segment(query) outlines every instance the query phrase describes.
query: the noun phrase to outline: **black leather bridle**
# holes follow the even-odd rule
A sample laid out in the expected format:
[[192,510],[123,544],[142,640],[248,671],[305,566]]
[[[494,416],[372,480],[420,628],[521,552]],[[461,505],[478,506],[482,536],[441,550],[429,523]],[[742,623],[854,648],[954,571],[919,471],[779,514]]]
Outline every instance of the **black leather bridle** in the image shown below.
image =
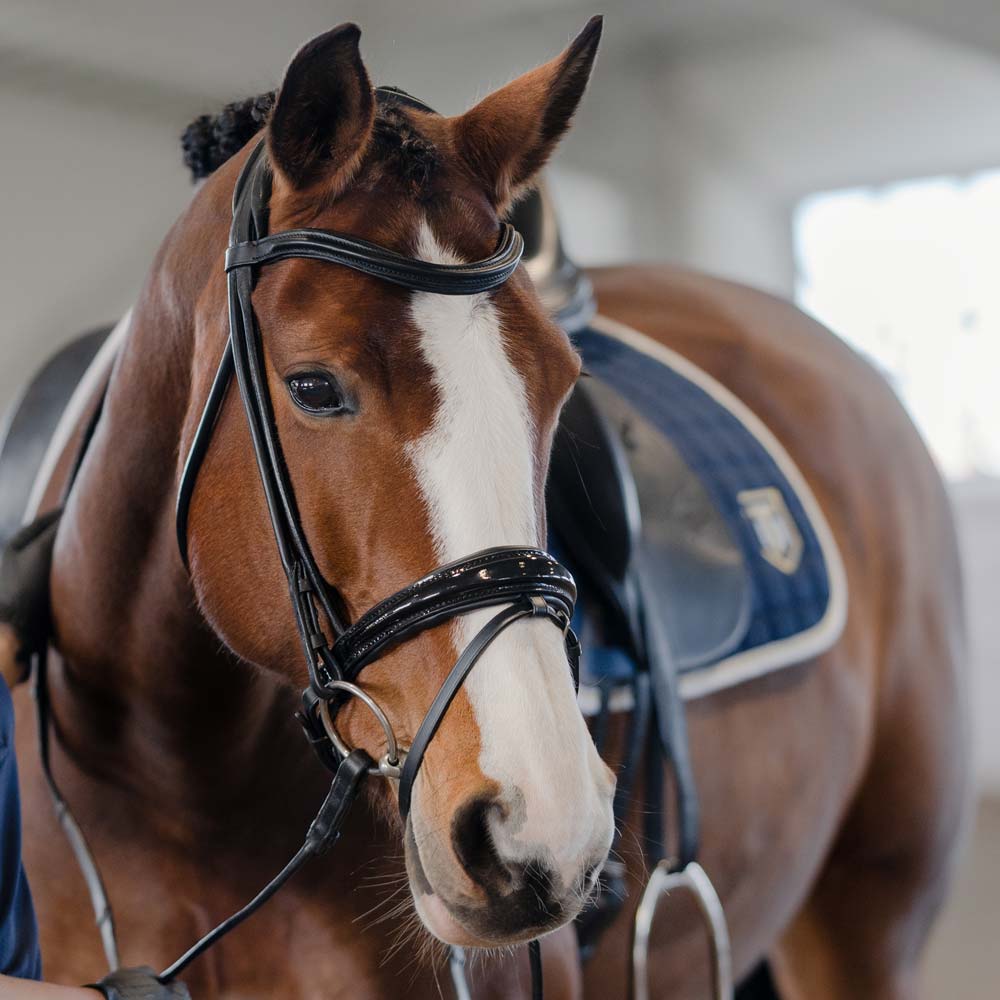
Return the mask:
[[520,234],[504,223],[498,249],[488,258],[471,264],[445,265],[410,259],[366,241],[326,230],[300,229],[265,235],[271,176],[262,140],[248,157],[234,190],[232,226],[226,260],[229,300],[230,336],[181,475],[176,518],[178,545],[187,564],[187,521],[198,472],[209,447],[218,414],[234,374],[238,383],[274,533],[310,677],[300,717],[322,760],[335,771],[344,755],[331,725],[337,707],[353,692],[362,669],[397,644],[426,629],[478,609],[502,606],[466,648],[439,691],[403,760],[383,758],[380,772],[399,779],[399,808],[405,820],[422,756],[465,677],[492,640],[517,619],[532,616],[548,618],[566,634],[569,657],[575,673],[578,648],[569,625],[577,593],[572,575],[551,556],[534,547],[498,547],[481,551],[430,573],[379,603],[355,622],[347,626],[338,609],[344,605],[320,572],[302,525],[278,432],[267,382],[262,337],[251,300],[259,267],[291,257],[306,257],[351,268],[410,289],[452,295],[479,294],[499,287],[514,273],[524,249]]
[[[329,848],[364,775],[375,772],[399,780],[399,810],[405,822],[423,756],[459,689],[490,643],[515,621],[529,617],[547,618],[563,632],[574,680],[577,684],[579,645],[570,626],[577,591],[571,574],[550,554],[533,547],[498,547],[481,551],[433,571],[389,597],[348,626],[342,616],[343,603],[321,573],[303,529],[277,429],[267,381],[262,337],[251,299],[259,267],[297,256],[340,265],[412,290],[449,295],[476,295],[498,288],[515,272],[523,252],[523,239],[509,224],[503,224],[496,252],[472,264],[444,265],[408,258],[362,239],[326,230],[303,229],[267,234],[267,213],[272,178],[262,140],[246,159],[235,188],[230,243],[226,255],[230,336],[182,472],[176,512],[177,536],[182,559],[187,566],[188,515],[198,473],[209,448],[216,420],[235,373],[310,678],[299,719],[321,759],[335,774],[333,786],[301,852],[253,902],[212,932],[162,974],[170,979],[271,896],[309,855]],[[414,634],[484,607],[498,609],[460,655],[427,712],[408,750],[398,749],[392,727],[383,710],[356,684],[365,666]],[[336,711],[349,696],[359,697],[375,714],[386,733],[387,751],[378,764],[364,751],[346,748],[335,729]],[[540,962],[535,942],[531,956],[536,995],[540,995]],[[401,98],[397,92],[381,90],[380,97]]]

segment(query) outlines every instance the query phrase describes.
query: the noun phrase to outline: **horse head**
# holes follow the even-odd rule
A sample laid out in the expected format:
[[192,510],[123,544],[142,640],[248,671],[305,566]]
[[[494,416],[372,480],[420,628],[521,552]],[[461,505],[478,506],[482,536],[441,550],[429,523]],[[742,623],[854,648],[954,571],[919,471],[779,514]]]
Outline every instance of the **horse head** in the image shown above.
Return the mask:
[[[458,297],[397,287],[368,274],[299,257],[261,268],[253,292],[274,419],[303,531],[346,622],[437,567],[493,546],[543,546],[546,535],[544,491],[550,447],[560,409],[579,375],[580,361],[566,336],[547,316],[522,269],[496,290]],[[404,828],[406,865],[417,911],[430,932],[452,945],[497,945],[523,941],[560,926],[576,916],[606,857],[611,842],[613,778],[596,752],[578,707],[562,635],[543,619],[518,620],[492,643],[464,682],[425,754]],[[568,126],[588,80],[601,31],[595,18],[560,56],[513,81],[458,117],[442,117],[401,95],[374,92],[359,52],[359,29],[347,24],[312,40],[293,58],[271,111],[264,137],[272,178],[267,225],[271,233],[305,226],[347,233],[409,257],[448,265],[479,260],[495,251],[503,215],[541,167]],[[301,687],[309,681],[245,421],[232,392],[220,413],[193,493],[187,527],[191,577],[201,612],[232,652],[284,683]],[[456,660],[496,608],[461,615],[407,638],[366,667],[360,685],[382,706],[402,745],[407,747]],[[229,328],[225,284],[217,273],[200,294],[195,309],[196,349],[185,453]],[[384,731],[363,705],[351,699],[340,710],[335,724],[344,741],[381,756]],[[195,203],[225,206],[246,150],[208,181]]]

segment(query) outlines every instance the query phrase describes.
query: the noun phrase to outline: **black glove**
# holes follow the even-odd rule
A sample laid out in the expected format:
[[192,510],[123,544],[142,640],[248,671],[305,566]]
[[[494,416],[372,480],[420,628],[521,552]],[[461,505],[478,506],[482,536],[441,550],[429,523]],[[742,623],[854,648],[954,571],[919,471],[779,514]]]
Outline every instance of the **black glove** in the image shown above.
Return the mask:
[[97,990],[108,1000],[190,1000],[190,995],[185,985],[178,981],[171,981],[165,985],[159,982],[153,969],[147,966],[142,967],[119,969],[110,973],[96,984],[89,984],[89,988]]

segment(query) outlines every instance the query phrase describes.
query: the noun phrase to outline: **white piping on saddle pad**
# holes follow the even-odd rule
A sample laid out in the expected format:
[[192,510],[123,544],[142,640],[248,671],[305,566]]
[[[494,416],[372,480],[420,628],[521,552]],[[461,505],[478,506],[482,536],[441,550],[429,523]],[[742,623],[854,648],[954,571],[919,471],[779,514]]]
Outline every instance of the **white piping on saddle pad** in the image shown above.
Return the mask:
[[130,308],[117,324],[103,343],[74,390],[60,418],[55,431],[48,445],[33,484],[23,519],[23,524],[28,524],[36,518],[46,490],[62,455],[98,385],[108,372],[123,341],[130,322],[131,314]]
[[[847,580],[840,552],[826,518],[800,470],[775,436],[750,408],[723,385],[681,355],[628,326],[598,314],[588,324],[600,333],[614,338],[674,370],[703,390],[738,419],[754,436],[769,454],[796,493],[813,527],[824,557],[829,579],[830,593],[826,611],[818,623],[798,634],[723,658],[715,664],[682,675],[680,685],[683,699],[694,700],[763,676],[779,669],[804,662],[828,650],[840,637],[846,621],[848,598]],[[578,696],[582,711],[587,715],[596,714],[601,703],[597,687],[582,685]],[[611,711],[628,711],[632,706],[631,690],[621,687],[610,694]]]

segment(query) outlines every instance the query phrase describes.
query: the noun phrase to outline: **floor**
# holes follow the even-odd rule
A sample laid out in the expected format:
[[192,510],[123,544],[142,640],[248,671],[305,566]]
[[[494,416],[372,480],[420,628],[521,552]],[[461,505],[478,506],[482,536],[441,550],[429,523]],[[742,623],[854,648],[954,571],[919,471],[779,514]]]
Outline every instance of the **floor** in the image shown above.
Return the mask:
[[924,1000],[998,1000],[1000,996],[1000,798],[981,803],[969,844],[948,905],[939,923],[930,947],[925,975]]

